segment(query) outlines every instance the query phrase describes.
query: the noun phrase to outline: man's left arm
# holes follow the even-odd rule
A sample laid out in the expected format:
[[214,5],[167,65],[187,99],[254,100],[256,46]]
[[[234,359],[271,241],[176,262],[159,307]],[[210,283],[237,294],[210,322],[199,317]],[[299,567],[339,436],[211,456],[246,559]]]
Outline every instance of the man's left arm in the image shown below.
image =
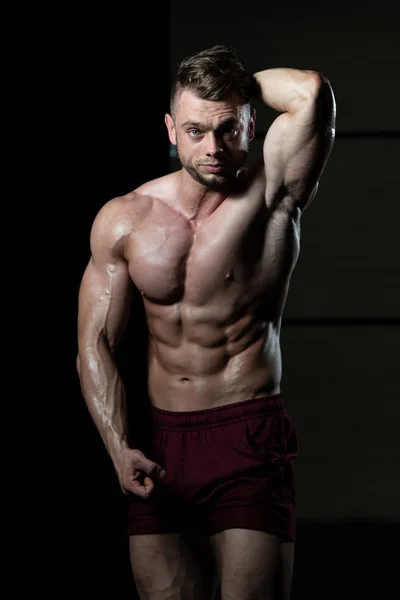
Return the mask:
[[282,201],[289,211],[304,210],[314,198],[318,188],[319,181],[332,149],[335,135],[336,103],[330,83],[323,75],[315,71],[284,68],[274,68],[254,73],[254,78],[258,89],[255,96],[259,101],[282,113],[274,121],[269,128],[264,142],[263,153],[266,178],[266,202],[271,208]]

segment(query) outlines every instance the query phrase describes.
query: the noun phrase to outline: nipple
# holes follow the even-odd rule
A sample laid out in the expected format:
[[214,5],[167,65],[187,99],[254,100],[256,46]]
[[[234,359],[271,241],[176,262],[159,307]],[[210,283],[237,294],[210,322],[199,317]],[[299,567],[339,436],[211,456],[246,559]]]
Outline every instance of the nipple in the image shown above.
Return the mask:
[[224,279],[227,283],[228,282],[232,280],[233,280],[233,271],[230,269],[226,271]]

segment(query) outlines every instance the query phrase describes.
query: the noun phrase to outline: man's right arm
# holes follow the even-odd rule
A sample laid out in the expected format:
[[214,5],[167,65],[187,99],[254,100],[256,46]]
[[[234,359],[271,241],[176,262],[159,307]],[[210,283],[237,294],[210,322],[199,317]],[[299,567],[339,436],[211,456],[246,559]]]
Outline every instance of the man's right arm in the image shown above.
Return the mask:
[[127,425],[125,389],[116,365],[114,352],[128,320],[133,289],[133,285],[128,270],[128,265],[123,255],[124,244],[130,230],[125,211],[120,211],[121,199],[116,198],[105,204],[96,217],[92,227],[90,243],[91,247],[91,257],[82,278],[79,293],[78,320],[78,349],[77,366],[83,396],[91,416],[100,434],[108,452],[121,479],[124,452],[127,448]]

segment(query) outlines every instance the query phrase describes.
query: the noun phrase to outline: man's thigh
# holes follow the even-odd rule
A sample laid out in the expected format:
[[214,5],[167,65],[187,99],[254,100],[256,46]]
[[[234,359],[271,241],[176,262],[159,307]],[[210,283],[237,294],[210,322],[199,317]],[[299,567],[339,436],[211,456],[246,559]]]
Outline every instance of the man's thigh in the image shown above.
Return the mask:
[[264,532],[250,529],[232,528],[213,535],[210,539],[218,570],[221,588],[221,594],[222,600],[246,600],[250,599],[275,600],[289,600],[293,574],[294,550],[294,542],[282,542],[277,536]]
[[187,600],[212,600],[217,597],[218,579],[217,571],[214,561],[209,539],[198,531],[194,530],[176,533],[131,535],[129,543],[132,570],[138,594],[141,600]]

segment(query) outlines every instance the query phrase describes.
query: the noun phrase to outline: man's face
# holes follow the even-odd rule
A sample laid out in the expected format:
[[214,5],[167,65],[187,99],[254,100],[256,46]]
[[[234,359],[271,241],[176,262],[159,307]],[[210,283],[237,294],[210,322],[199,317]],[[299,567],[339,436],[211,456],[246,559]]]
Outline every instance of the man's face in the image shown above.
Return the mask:
[[237,171],[244,165],[249,149],[249,142],[254,138],[255,120],[255,113],[251,111],[249,104],[244,104],[239,96],[233,95],[226,100],[212,101],[200,99],[189,90],[184,90],[176,102],[174,121],[170,115],[166,115],[165,121],[167,126],[171,143],[177,146],[178,155],[183,168],[198,182],[208,188],[215,189],[222,189],[235,179]]

